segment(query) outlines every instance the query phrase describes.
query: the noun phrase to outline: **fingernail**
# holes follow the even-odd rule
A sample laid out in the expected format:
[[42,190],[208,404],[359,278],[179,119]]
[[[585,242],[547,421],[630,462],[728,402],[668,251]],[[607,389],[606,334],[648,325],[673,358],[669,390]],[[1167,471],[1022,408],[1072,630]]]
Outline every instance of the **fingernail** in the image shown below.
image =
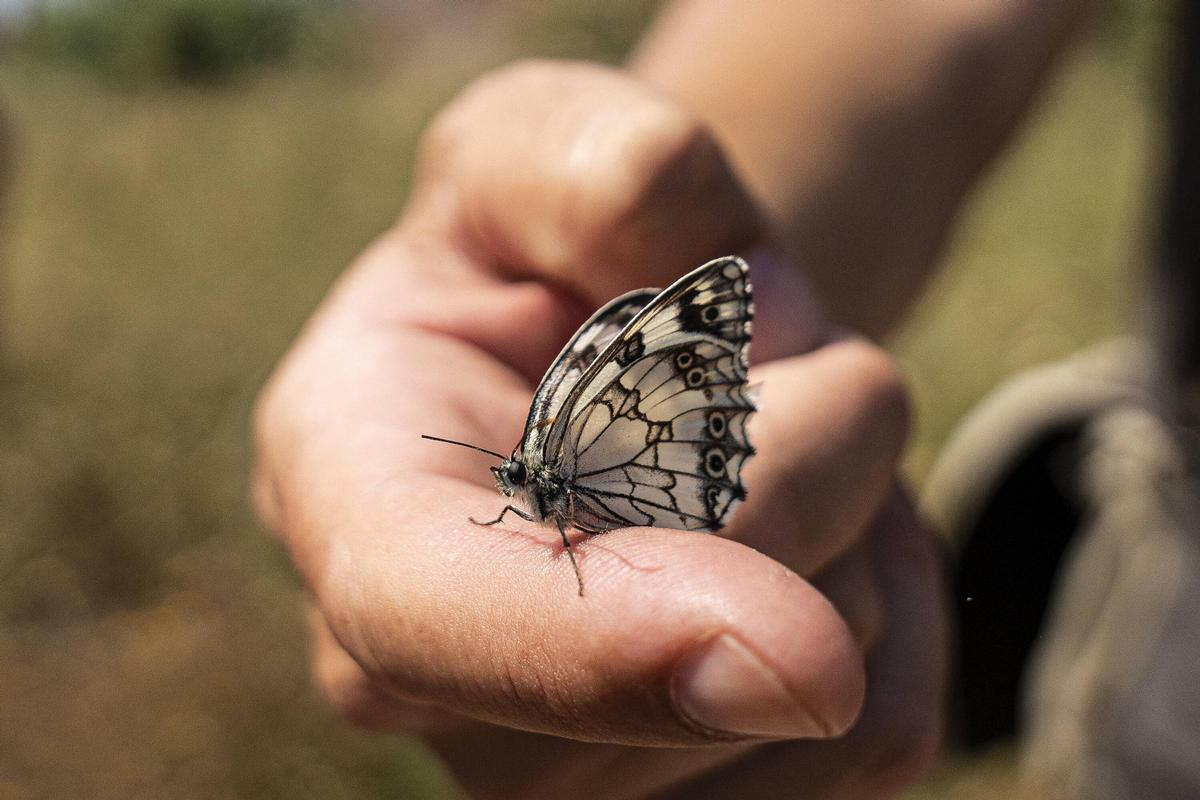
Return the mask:
[[691,721],[706,729],[743,735],[794,738],[821,737],[828,735],[826,727],[818,722],[808,709],[801,706],[773,669],[769,667],[753,652],[730,635],[721,634],[703,643],[676,666],[671,685],[672,699],[678,711]]

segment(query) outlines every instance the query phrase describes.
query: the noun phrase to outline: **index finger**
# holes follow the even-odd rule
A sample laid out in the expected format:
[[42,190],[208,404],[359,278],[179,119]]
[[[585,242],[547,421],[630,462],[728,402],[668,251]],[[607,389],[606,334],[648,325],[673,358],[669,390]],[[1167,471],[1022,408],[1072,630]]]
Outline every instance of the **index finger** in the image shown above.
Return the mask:
[[[569,285],[595,307],[623,291],[663,285],[710,258],[741,250],[762,236],[763,218],[734,176],[714,139],[696,118],[655,91],[616,70],[582,63],[528,61],[493,72],[464,91],[436,120],[427,135],[420,162],[421,186],[454,185],[457,208],[453,217],[498,266],[519,277],[538,276]],[[421,214],[423,195],[418,191],[411,211]]]

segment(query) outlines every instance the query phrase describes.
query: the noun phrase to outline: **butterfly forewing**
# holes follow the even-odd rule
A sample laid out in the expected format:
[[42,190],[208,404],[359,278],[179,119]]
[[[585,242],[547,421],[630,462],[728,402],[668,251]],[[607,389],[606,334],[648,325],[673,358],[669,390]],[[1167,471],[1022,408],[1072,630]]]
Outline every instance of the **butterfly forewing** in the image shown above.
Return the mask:
[[601,530],[634,525],[717,530],[745,494],[739,470],[753,453],[744,428],[754,406],[746,394],[746,358],[753,309],[745,262],[733,257],[710,262],[669,287],[637,314],[562,395],[564,399],[543,443],[545,464],[555,467],[572,486],[573,522],[584,529]]
[[652,301],[658,294],[655,290],[637,290],[614,299],[600,309],[584,323],[562,350],[543,378],[533,399],[520,449],[526,464],[541,463],[542,446],[562,407],[563,402],[580,377],[639,311]]

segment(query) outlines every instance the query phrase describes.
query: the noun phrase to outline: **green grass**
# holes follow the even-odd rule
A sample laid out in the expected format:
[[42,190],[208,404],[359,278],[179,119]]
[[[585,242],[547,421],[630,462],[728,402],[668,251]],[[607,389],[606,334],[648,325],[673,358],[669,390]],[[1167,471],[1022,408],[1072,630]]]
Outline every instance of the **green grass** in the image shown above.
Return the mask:
[[[299,589],[275,545],[256,528],[246,503],[247,415],[258,386],[337,273],[401,209],[418,132],[462,76],[415,77],[377,71],[268,73],[216,93],[185,90],[127,92],[9,55],[0,61],[0,91],[13,125],[17,165],[0,232],[0,700],[0,797],[446,797],[449,783],[418,746],[405,740],[356,734],[333,722],[308,688]],[[919,415],[908,471],[920,480],[955,421],[1004,375],[1111,335],[1127,326],[1132,284],[1129,268],[1144,250],[1157,117],[1146,93],[1154,46],[1135,37],[1090,44],[1075,57],[1024,136],[967,208],[944,272],[895,344],[913,381]],[[911,795],[916,798],[1013,796],[1010,761],[1004,755],[978,766],[956,762]],[[580,43],[568,26],[550,50],[577,48],[607,58],[629,39],[625,29]],[[550,15],[542,22],[551,33],[563,23]]]
[[1039,109],[963,211],[943,269],[897,337],[894,348],[913,384],[918,422],[908,458],[909,474],[919,482],[927,473],[941,445],[961,416],[1004,377],[1030,366],[1066,356],[1087,345],[1130,330],[1137,296],[1137,275],[1145,265],[1152,229],[1160,132],[1154,28],[1139,35],[1085,42],[1048,89]]

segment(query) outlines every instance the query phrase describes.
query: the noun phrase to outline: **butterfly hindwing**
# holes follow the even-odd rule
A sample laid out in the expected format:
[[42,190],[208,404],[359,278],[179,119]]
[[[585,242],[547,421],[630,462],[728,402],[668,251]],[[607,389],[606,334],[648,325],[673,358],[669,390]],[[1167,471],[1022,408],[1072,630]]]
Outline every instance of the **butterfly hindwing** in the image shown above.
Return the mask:
[[710,262],[676,282],[635,315],[565,393],[556,419],[544,441],[546,463],[554,466],[572,484],[573,523],[591,531],[638,525],[716,531],[746,494],[740,480],[740,468],[753,453],[744,428],[755,407],[746,394],[746,359],[753,309],[745,262],[733,257]]
[[[567,446],[575,455],[573,483],[576,500],[575,516],[582,525],[594,528],[615,515],[620,523],[688,529],[716,530],[745,493],[739,478],[741,467],[753,452],[744,429],[753,408],[744,393],[744,373],[739,376],[736,356],[704,342],[670,349],[623,373],[589,408],[572,429]],[[705,381],[693,380],[694,386],[680,387],[681,363],[702,365]]]

